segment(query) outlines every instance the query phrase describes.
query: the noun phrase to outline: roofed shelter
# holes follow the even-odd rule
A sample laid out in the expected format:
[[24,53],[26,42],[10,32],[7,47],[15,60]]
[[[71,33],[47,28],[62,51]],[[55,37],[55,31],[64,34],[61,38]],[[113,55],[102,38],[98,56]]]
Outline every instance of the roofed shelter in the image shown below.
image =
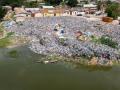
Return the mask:
[[50,6],[42,6],[43,11],[42,9],[43,16],[61,16],[63,12],[63,8]]

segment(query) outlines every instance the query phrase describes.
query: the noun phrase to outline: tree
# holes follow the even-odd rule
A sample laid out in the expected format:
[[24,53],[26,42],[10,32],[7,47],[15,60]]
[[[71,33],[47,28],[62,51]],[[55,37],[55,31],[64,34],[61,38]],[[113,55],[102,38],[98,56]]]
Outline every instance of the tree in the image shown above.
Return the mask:
[[23,5],[26,0],[0,0],[0,5],[3,6],[8,5],[12,7],[12,11],[14,8],[15,7],[19,7]]
[[99,1],[97,3],[97,9],[100,10],[101,10],[102,5],[103,7],[103,2]]
[[97,1],[97,8],[98,10],[102,10],[112,3],[112,1],[110,0],[105,0],[107,1],[99,0],[101,1]]
[[78,3],[78,1],[76,0],[66,0],[66,4],[71,7],[75,7]]
[[32,7],[32,8],[40,6],[38,5],[40,4],[36,1],[33,1],[29,2],[25,2],[24,5],[26,7]]
[[64,0],[45,0],[46,3],[52,5],[58,5]]
[[7,5],[13,6],[12,7],[13,10],[14,8],[15,7],[22,6],[24,2],[25,1],[27,0],[0,0],[0,20],[3,18],[6,13],[6,10],[1,7]]
[[118,16],[120,16],[120,4],[115,2],[114,2],[110,4],[109,4],[106,9],[106,14],[107,12],[108,17],[112,17],[113,19],[117,19]]
[[13,6],[14,5],[19,6],[23,5],[24,1],[27,1],[25,0],[0,0],[0,4],[4,6],[7,5]]
[[6,10],[2,8],[1,4],[0,6],[0,22],[6,13]]

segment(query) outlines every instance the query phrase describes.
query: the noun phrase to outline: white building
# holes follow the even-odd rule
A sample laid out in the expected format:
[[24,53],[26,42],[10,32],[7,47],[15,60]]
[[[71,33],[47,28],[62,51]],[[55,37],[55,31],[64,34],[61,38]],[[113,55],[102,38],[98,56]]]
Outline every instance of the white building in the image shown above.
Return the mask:
[[91,4],[84,4],[83,7],[85,12],[89,14],[95,13],[97,10],[97,5]]

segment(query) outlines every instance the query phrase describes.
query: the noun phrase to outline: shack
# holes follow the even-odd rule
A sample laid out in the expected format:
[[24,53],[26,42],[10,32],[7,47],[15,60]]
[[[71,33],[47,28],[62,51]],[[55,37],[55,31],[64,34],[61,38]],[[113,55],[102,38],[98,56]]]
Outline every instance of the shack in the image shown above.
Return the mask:
[[88,14],[94,14],[97,10],[97,5],[91,4],[85,4],[83,5],[84,11]]

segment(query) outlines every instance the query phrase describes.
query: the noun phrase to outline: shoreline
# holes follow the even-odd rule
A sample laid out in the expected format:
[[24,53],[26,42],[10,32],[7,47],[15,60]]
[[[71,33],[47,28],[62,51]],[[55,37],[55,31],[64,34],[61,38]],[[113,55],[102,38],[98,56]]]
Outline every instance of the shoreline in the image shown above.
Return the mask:
[[[97,58],[95,61],[94,59],[98,57],[94,57],[90,59],[80,56],[81,57],[74,56],[76,57],[68,56],[67,57],[65,56],[59,55],[55,54],[57,55],[51,54],[51,55],[47,55],[44,57],[48,57],[46,59],[48,60],[41,61],[37,60],[39,61],[36,61],[36,63],[45,63],[43,64],[52,63],[56,63],[60,61],[65,62],[73,63],[74,64],[78,64],[86,66],[91,66],[89,67],[94,66],[101,66],[106,67],[113,66],[117,64],[119,64],[120,61],[113,60],[109,60],[112,62],[103,64],[98,63]],[[19,45],[17,44],[8,45],[8,46],[4,48],[6,48],[10,49],[19,47],[27,45],[28,47],[29,45],[28,41],[30,40],[26,41],[28,42],[23,43],[19,43]],[[32,52],[36,54],[38,53],[36,53],[32,51]],[[48,61],[47,62],[47,63],[44,62]],[[41,54],[37,54],[40,55],[41,55]]]

